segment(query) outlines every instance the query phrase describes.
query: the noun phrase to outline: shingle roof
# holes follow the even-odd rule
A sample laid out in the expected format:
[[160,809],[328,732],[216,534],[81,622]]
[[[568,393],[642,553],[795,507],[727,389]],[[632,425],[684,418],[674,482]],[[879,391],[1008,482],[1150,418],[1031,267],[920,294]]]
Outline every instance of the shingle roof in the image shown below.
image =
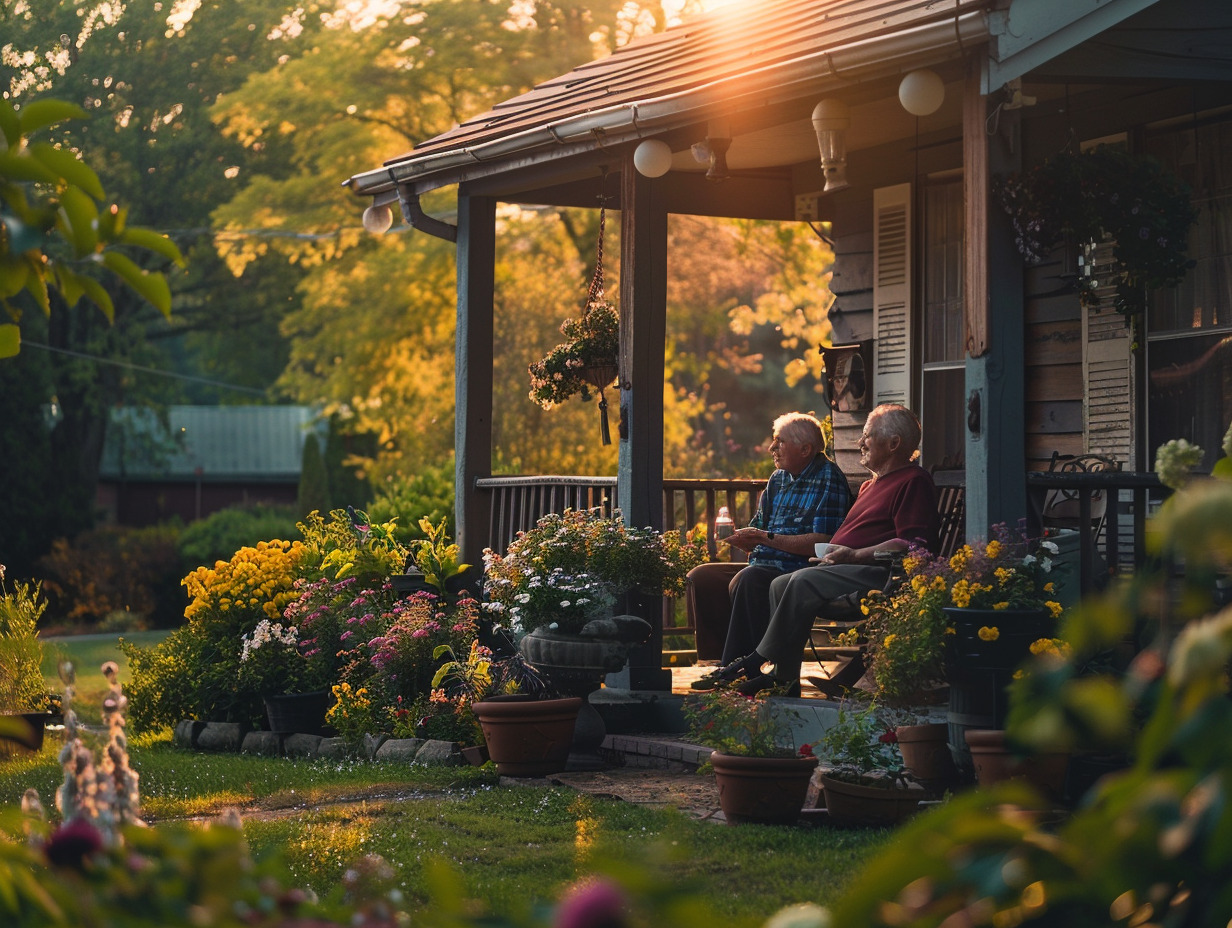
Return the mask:
[[987,35],[986,11],[995,0],[777,0],[770,4],[732,4],[669,30],[632,41],[609,56],[580,66],[416,146],[415,150],[386,162],[387,167],[351,178],[357,192],[371,193],[389,187],[395,179],[414,177],[539,146],[574,141],[598,134],[623,133],[633,138],[642,131],[705,117],[705,109],[762,106],[789,93],[800,95],[800,84],[841,86],[928,63],[921,59],[978,45]]

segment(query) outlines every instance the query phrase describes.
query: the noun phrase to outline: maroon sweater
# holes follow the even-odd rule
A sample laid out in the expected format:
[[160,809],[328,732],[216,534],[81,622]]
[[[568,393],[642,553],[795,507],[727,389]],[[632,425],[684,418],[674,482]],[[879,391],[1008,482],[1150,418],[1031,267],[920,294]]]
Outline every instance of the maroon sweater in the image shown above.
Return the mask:
[[922,543],[934,553],[938,542],[938,518],[936,508],[936,491],[931,475],[917,465],[912,464],[880,477],[874,477],[863,484],[851,509],[832,539],[833,543],[853,548],[865,548],[898,538],[916,544]]

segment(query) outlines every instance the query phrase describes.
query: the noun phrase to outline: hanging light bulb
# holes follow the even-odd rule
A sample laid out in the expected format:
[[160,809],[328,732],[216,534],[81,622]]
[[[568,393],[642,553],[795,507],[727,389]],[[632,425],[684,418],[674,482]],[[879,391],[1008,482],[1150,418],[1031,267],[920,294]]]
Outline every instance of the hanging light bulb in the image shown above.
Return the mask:
[[373,234],[383,234],[391,228],[393,221],[393,214],[391,209],[388,205],[375,203],[364,210],[362,218],[363,228]]
[[944,100],[945,90],[943,81],[937,73],[929,69],[918,69],[907,73],[901,80],[898,92],[900,103],[910,114],[917,116],[926,116],[938,111]]
[[641,174],[649,178],[661,177],[670,170],[672,162],[672,152],[670,146],[664,141],[657,139],[647,139],[640,143],[634,151],[633,159],[636,170]]

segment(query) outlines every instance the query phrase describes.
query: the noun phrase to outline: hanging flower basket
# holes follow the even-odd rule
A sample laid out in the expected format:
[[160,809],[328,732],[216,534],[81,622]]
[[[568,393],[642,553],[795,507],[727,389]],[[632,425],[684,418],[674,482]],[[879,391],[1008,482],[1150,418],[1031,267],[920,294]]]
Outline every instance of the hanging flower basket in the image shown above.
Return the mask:
[[[1130,324],[1146,307],[1147,291],[1177,286],[1194,263],[1188,256],[1188,235],[1197,217],[1188,188],[1154,159],[1135,156],[1118,147],[1104,145],[1077,153],[1066,150],[1004,180],[996,190],[999,202],[1012,219],[1017,250],[1031,263],[1042,261],[1063,239],[1085,247],[1110,239],[1113,243],[1113,276],[1116,287],[1115,308]],[[1083,306],[1099,304],[1096,289],[1111,282],[1080,275],[1077,284]]]
[[565,319],[560,330],[567,340],[552,349],[544,358],[529,365],[530,398],[547,411],[576,395],[588,402],[592,388],[598,393],[602,442],[610,445],[605,389],[617,378],[619,349],[619,319],[615,308],[604,298],[603,243],[605,224],[605,210],[601,205],[596,266],[581,317]]

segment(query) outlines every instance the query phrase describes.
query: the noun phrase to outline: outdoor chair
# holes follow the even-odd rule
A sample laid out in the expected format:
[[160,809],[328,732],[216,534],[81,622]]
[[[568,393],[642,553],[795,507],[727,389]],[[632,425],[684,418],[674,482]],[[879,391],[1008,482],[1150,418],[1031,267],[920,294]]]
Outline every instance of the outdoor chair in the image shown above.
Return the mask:
[[[1041,518],[1044,528],[1081,530],[1081,498],[1083,493],[1087,493],[1090,500],[1090,527],[1092,541],[1097,544],[1106,519],[1108,497],[1105,489],[1088,490],[1060,488],[1049,490],[1045,497]],[[1077,456],[1060,454],[1054,450],[1047,470],[1051,473],[1091,473],[1121,470],[1121,463],[1107,456],[1096,454],[1089,454]]]

